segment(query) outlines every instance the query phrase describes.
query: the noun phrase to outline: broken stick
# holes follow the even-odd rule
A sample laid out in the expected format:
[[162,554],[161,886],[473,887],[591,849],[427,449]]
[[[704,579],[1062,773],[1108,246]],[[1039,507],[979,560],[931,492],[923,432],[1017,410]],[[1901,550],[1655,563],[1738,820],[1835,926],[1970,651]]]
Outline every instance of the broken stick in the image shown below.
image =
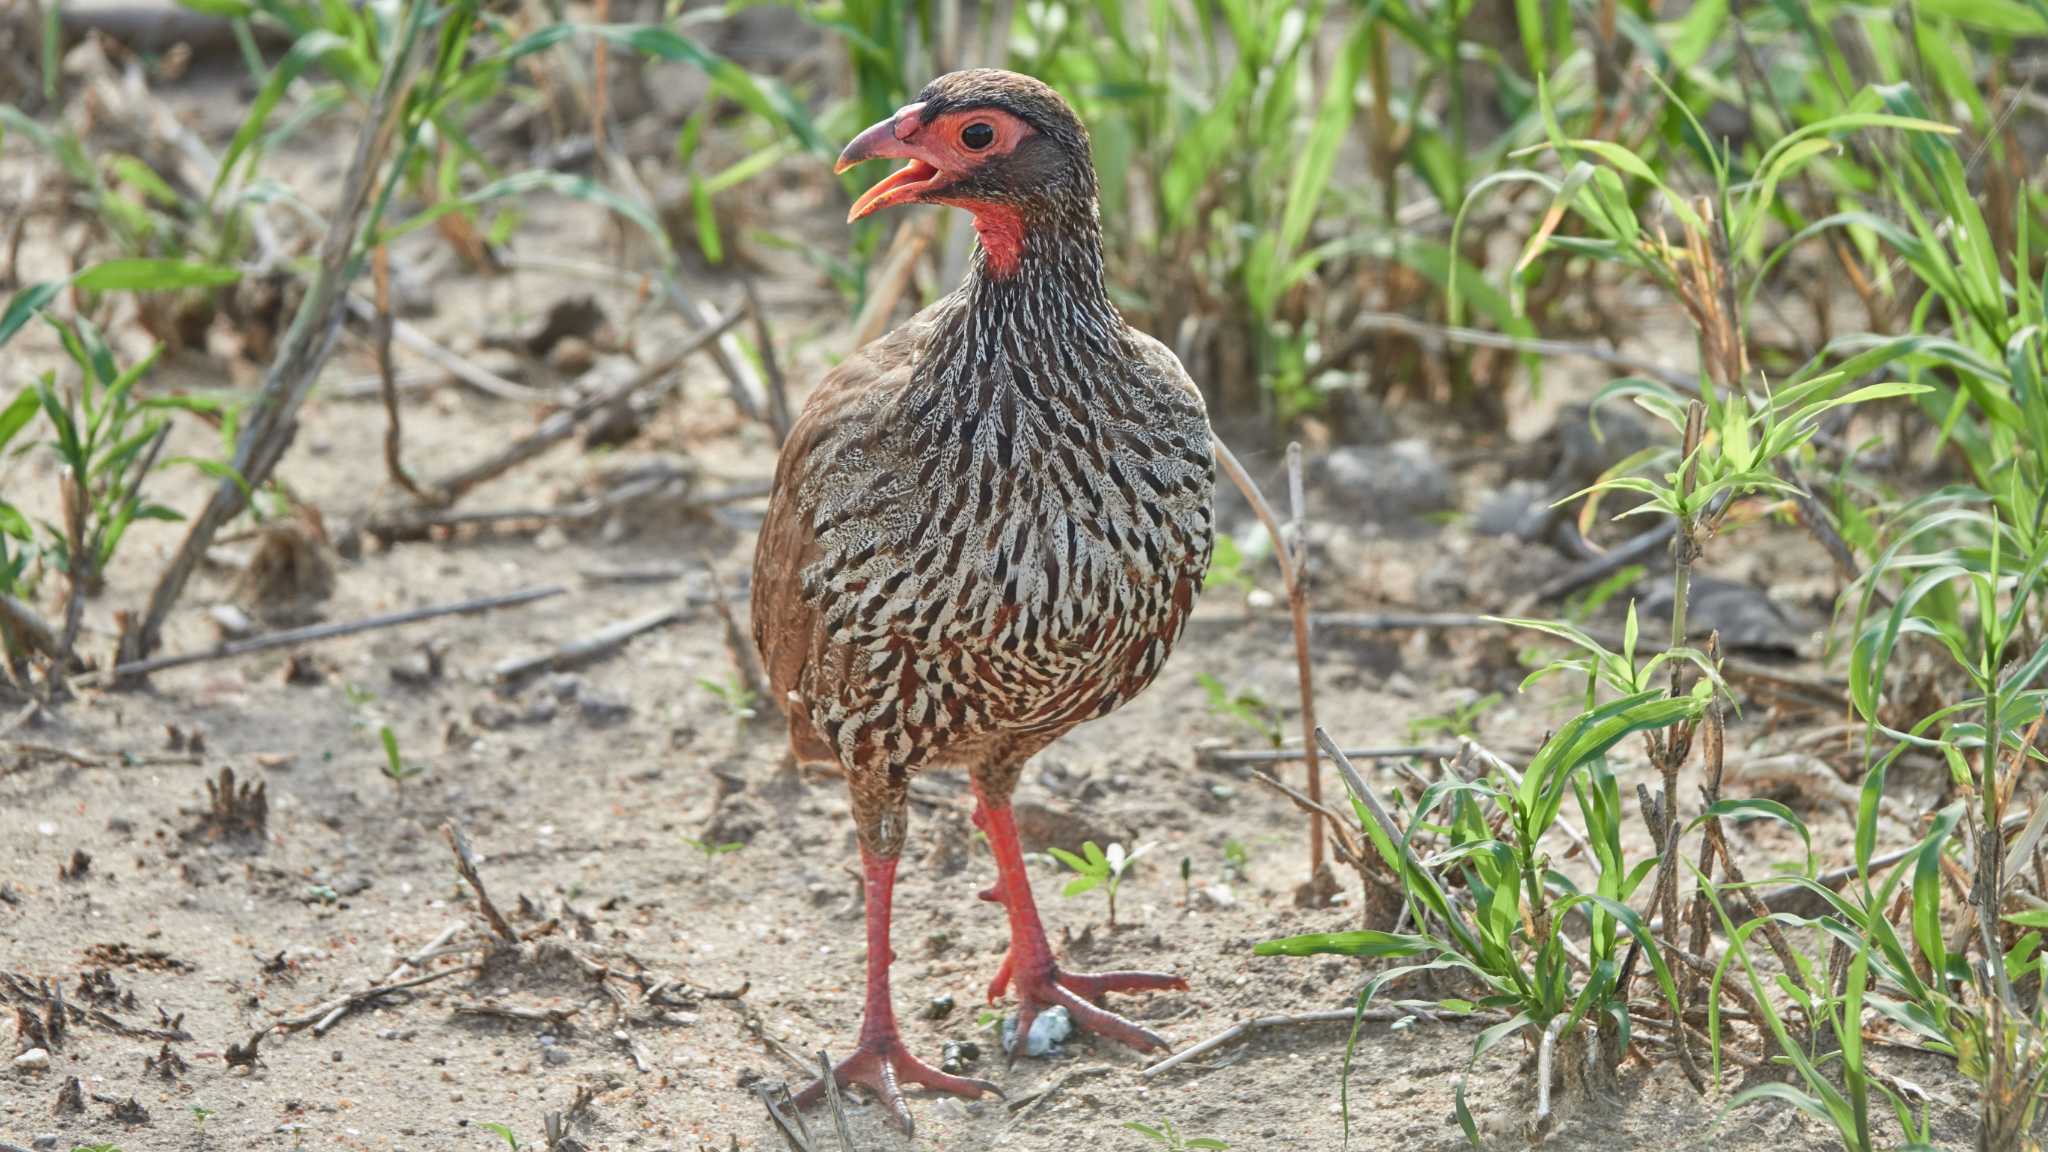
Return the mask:
[[117,665],[109,673],[99,674],[98,679],[136,677],[175,667],[216,660],[418,622],[450,615],[463,615],[526,604],[566,593],[564,586],[549,585],[503,594],[387,614],[351,622],[308,626],[224,644],[209,651],[143,659]]

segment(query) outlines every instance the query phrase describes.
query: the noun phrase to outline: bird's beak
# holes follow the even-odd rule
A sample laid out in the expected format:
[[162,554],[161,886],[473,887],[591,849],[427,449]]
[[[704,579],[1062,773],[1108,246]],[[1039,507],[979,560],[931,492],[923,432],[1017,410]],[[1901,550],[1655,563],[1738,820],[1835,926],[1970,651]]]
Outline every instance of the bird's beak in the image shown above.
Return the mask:
[[881,209],[916,202],[942,172],[925,158],[908,140],[921,126],[922,103],[914,103],[901,109],[893,116],[865,130],[846,146],[835,164],[834,173],[842,173],[856,165],[873,159],[904,158],[911,162],[869,189],[856,199],[848,214],[849,224]]

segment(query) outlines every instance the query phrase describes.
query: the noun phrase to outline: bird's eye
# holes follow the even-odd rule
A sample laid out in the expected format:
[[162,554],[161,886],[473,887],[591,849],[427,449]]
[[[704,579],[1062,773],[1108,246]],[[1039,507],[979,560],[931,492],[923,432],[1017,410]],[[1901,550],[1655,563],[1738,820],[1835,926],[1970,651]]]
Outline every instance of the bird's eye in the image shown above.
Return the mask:
[[995,132],[992,126],[985,122],[977,121],[967,125],[962,130],[960,139],[963,145],[970,150],[979,151],[986,148],[994,141]]

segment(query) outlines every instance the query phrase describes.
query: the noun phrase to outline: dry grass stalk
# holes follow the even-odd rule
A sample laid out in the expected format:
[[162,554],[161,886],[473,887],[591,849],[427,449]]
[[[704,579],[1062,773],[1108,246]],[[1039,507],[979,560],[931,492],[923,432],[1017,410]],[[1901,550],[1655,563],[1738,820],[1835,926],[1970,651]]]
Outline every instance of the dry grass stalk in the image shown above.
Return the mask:
[[451,820],[443,824],[442,830],[454,856],[458,873],[474,892],[479,910],[491,932],[497,947],[516,947],[520,937],[490,898],[478,872],[476,858],[461,827],[456,821]]
[[434,495],[424,490],[402,463],[402,434],[401,407],[395,362],[391,351],[395,319],[391,299],[391,279],[388,246],[379,245],[373,253],[373,269],[376,315],[373,338],[382,400],[387,418],[384,440],[384,459],[389,477],[404,490],[423,501],[437,502]]
[[266,378],[236,447],[233,463],[238,479],[222,479],[160,576],[141,620],[124,638],[121,658],[132,665],[159,647],[163,625],[218,530],[245,508],[250,493],[265,484],[293,438],[298,410],[313,387],[338,332],[347,298],[347,280],[355,264],[355,249],[377,182],[404,118],[405,95],[419,66],[425,35],[402,36],[385,67],[356,146],[309,288]]
[[[1314,805],[1321,805],[1321,785],[1314,712],[1307,593],[1300,566],[1306,557],[1305,543],[1300,540],[1299,526],[1300,446],[1290,446],[1290,492],[1294,497],[1297,530],[1295,546],[1291,547],[1273,511],[1256,484],[1222,439],[1212,436],[1212,448],[1220,466],[1247,500],[1271,538],[1287,595],[1294,634],[1303,725],[1307,796]],[[1325,864],[1325,834],[1320,813],[1312,811],[1309,816],[1310,878],[1321,872]]]
[[392,613],[350,622],[307,626],[225,644],[205,652],[158,657],[120,664],[101,676],[102,680],[145,675],[170,668],[206,662],[408,624],[450,615],[462,615],[525,604],[563,594],[568,590],[557,584],[499,595]]

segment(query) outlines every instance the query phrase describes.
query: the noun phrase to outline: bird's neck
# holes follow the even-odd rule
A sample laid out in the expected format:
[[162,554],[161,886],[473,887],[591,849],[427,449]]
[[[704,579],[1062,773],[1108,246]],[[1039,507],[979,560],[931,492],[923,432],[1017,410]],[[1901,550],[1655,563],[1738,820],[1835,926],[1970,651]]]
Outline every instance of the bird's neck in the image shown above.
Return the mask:
[[973,256],[963,290],[973,307],[1014,315],[1023,309],[1026,317],[1052,323],[1064,314],[1086,322],[1121,319],[1110,303],[1104,282],[1101,231],[1093,198],[1083,201],[1027,208],[1010,204],[982,203],[971,207],[980,244]]

